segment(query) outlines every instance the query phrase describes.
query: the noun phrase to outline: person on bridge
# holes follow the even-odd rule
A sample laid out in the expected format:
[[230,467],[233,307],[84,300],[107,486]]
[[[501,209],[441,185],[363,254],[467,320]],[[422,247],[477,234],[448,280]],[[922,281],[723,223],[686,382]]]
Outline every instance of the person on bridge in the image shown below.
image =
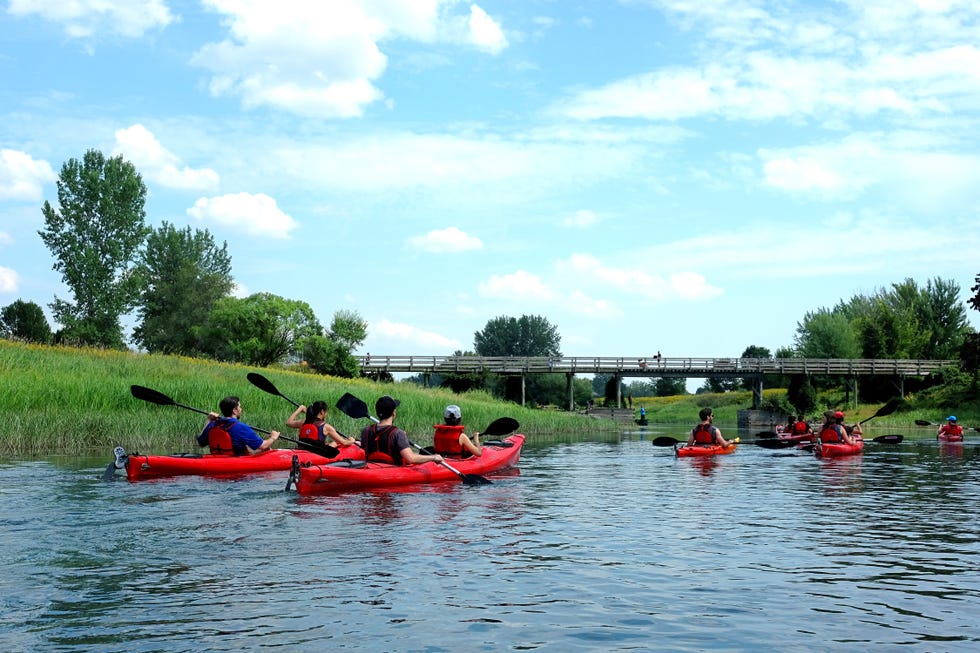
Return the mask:
[[717,445],[728,447],[731,443],[723,437],[721,431],[717,427],[713,426],[713,416],[711,408],[706,407],[699,410],[699,415],[701,422],[692,429],[688,439],[687,446],[694,446],[694,445],[707,447]]
[[479,432],[474,432],[472,441],[464,431],[464,427],[461,422],[461,409],[456,405],[448,405],[444,412],[444,423],[433,426],[435,430],[433,448],[436,453],[464,458],[472,456],[482,457],[482,448],[479,441]]

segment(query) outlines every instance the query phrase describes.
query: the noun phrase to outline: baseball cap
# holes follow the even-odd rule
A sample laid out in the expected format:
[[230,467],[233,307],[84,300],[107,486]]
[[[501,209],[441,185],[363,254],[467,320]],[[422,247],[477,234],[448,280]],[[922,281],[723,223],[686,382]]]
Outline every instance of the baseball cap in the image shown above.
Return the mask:
[[379,419],[384,419],[392,415],[396,407],[400,405],[400,401],[395,399],[388,395],[384,395],[376,401],[376,412]]
[[947,418],[947,421],[953,421],[953,422],[957,421],[957,419],[955,415],[952,415]]
[[834,414],[834,417],[837,418],[842,418],[844,417],[844,413],[840,411],[836,411]]
[[444,418],[454,418],[457,420],[461,419],[461,409],[456,405],[450,405],[445,408],[444,414]]

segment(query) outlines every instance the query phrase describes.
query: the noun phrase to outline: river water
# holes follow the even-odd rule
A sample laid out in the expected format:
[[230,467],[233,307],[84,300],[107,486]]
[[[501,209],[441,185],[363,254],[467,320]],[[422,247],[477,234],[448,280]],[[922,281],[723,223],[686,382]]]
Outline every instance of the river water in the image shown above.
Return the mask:
[[180,478],[134,484],[99,480],[110,457],[0,463],[0,651],[466,651],[977,651],[980,643],[980,448],[973,443],[941,448],[933,441],[868,446],[863,456],[825,462],[808,455],[743,445],[735,454],[708,460],[676,459],[671,449],[650,446],[652,438],[669,432],[651,429],[616,442],[529,443],[516,473],[482,486],[443,485],[434,490],[305,498],[284,491],[286,472],[236,480]]

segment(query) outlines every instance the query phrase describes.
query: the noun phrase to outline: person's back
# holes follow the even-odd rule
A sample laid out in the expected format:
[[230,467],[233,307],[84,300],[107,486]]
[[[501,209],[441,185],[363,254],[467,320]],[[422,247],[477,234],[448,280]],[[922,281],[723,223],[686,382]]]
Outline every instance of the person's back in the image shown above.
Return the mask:
[[465,428],[461,423],[461,409],[455,405],[448,405],[444,412],[444,423],[434,425],[434,433],[433,450],[439,454],[462,457],[475,456],[482,456],[482,448],[479,442],[479,433],[474,433],[473,441],[465,434]]

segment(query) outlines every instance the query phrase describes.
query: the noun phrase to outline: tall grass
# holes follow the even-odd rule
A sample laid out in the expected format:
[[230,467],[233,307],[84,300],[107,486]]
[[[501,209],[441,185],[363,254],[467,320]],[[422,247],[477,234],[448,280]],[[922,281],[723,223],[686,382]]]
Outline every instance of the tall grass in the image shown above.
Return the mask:
[[330,406],[327,420],[346,435],[356,434],[371,421],[351,419],[333,406],[346,391],[364,400],[373,415],[376,398],[388,393],[401,401],[396,422],[419,444],[431,443],[433,425],[441,421],[445,406],[452,403],[462,407],[464,422],[470,430],[482,430],[497,417],[510,416],[521,422],[521,431],[531,435],[590,433],[621,430],[622,425],[606,420],[594,420],[571,413],[529,410],[510,402],[501,402],[480,391],[458,395],[444,389],[424,388],[409,383],[379,384],[363,379],[343,379],[287,369],[260,369],[183,357],[92,349],[44,346],[0,340],[0,457],[104,451],[121,444],[130,452],[164,453],[197,450],[195,438],[207,420],[204,416],[177,406],[161,406],[133,398],[129,387],[134,384],[153,388],[189,408],[215,412],[222,396],[237,395],[242,401],[244,422],[294,438],[298,433],[283,424],[295,407],[283,398],[262,391],[246,381],[246,373],[259,370],[284,395],[305,406],[321,398]]

